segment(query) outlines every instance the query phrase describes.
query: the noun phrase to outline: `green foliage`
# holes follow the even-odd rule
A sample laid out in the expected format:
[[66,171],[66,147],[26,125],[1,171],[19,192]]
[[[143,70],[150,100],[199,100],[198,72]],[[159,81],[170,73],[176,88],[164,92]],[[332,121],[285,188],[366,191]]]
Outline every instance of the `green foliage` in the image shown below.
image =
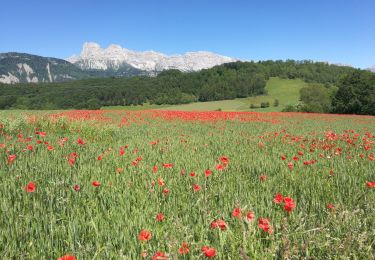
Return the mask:
[[333,112],[337,113],[352,114],[366,114],[375,115],[375,74],[365,71],[356,70],[344,78],[339,85],[337,92],[334,97],[332,102],[333,108]]
[[279,105],[279,100],[277,99],[275,99],[273,105],[274,107],[278,107]]
[[[100,78],[49,84],[37,84],[32,87],[28,84],[6,85],[0,85],[0,109],[18,108],[39,109],[68,109],[75,108],[79,109],[98,108],[102,106],[122,106],[139,105],[145,103],[160,105],[171,104],[169,105],[186,104],[197,101],[201,102],[243,98],[268,94],[265,88],[267,80],[271,77],[279,77],[291,79],[299,78],[309,82],[323,83],[328,86],[336,84],[347,74],[355,69],[307,61],[297,61],[289,60],[287,61],[238,62],[224,64],[197,72],[183,73],[177,70],[164,71],[155,77],[140,76],[129,78]],[[279,97],[283,107],[287,104]],[[17,102],[19,97],[23,98]]]
[[260,106],[262,108],[266,108],[270,106],[270,103],[268,102],[262,102]]
[[296,112],[298,111],[298,107],[296,106],[291,105],[287,105],[282,111],[283,112]]
[[[374,162],[367,158],[371,152],[366,153],[363,143],[371,141],[367,133],[375,133],[375,117],[332,116],[320,117],[300,115],[290,116],[261,114],[248,121],[236,120],[199,123],[198,121],[167,121],[146,117],[142,120],[137,120],[140,113],[105,112],[106,117],[118,118],[113,123],[92,121],[48,120],[48,116],[39,118],[40,112],[0,111],[1,132],[0,141],[6,148],[0,148],[0,197],[2,213],[0,217],[0,259],[57,259],[66,254],[74,255],[78,259],[140,259],[143,252],[147,252],[150,260],[156,251],[166,252],[170,259],[374,259],[375,202],[375,190],[366,186],[366,182],[374,180]],[[296,207],[288,214],[284,209],[284,202],[275,205],[274,196],[278,193],[293,199]],[[274,233],[268,234],[258,227],[259,218],[268,218]],[[206,258],[200,249],[206,245],[215,248],[218,257]],[[138,234],[144,229],[152,232],[151,239],[146,242],[138,241]],[[221,218],[228,225],[224,230],[211,228],[210,223]],[[179,250],[183,241],[190,245],[189,255],[181,256]],[[223,155],[227,156],[228,162],[223,171],[215,169]],[[31,181],[37,185],[34,193],[28,193],[24,188]],[[242,209],[242,216],[234,219],[231,213],[236,206]],[[124,127],[117,126],[123,115],[132,123]],[[73,152],[77,155],[73,166],[69,166],[68,159]],[[18,155],[12,164],[7,163],[7,155]],[[47,137],[38,137],[35,130],[47,132]],[[159,212],[166,217],[159,223],[155,218]],[[332,140],[327,135],[328,128],[337,137]],[[249,210],[256,216],[253,220],[246,219]],[[164,168],[163,163],[173,163],[173,169]],[[193,192],[193,184],[201,185],[199,191]],[[120,157],[119,150],[128,146],[124,155]],[[77,144],[77,137],[85,141],[84,145]],[[205,170],[211,168],[212,174],[206,177]],[[34,123],[27,120],[30,116],[38,119]],[[98,188],[91,184],[95,181],[102,183]],[[334,204],[334,209],[326,209],[329,203]],[[294,168],[290,170],[287,165],[293,161]],[[161,191],[165,188],[171,190],[167,195]],[[153,166],[158,166],[158,172],[152,173]],[[165,182],[164,187],[158,184],[159,179]],[[304,161],[317,161],[309,166]],[[189,172],[196,172],[196,177],[190,177]],[[267,176],[263,183],[259,178],[263,175]],[[75,185],[81,186],[79,191],[74,190]],[[280,155],[285,155],[287,160],[281,160]],[[18,137],[19,132],[23,134],[23,140]],[[44,140],[41,144],[36,144],[38,139]],[[180,174],[181,170],[187,170],[185,175]],[[97,160],[98,155],[103,157],[101,161]],[[348,138],[355,144],[349,145]],[[158,140],[154,146],[149,143]],[[54,150],[47,150],[50,144]],[[300,160],[293,160],[296,155]]]
[[300,92],[300,98],[303,103],[303,104],[300,109],[300,111],[305,112],[309,112],[322,113],[329,112],[331,109],[331,100],[330,93],[329,89],[324,86],[320,84],[313,84],[308,86],[301,89]]

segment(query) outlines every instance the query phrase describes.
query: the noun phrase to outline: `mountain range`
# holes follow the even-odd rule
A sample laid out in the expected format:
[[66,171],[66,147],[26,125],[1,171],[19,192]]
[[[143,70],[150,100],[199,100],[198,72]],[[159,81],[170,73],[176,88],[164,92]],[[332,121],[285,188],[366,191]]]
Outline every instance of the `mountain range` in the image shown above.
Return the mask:
[[129,66],[152,73],[156,73],[164,70],[175,69],[185,72],[196,71],[208,68],[225,63],[237,61],[238,60],[228,57],[219,55],[209,52],[204,51],[192,52],[188,52],[182,55],[174,55],[170,56],[153,51],[148,51],[140,52],[129,50],[118,45],[113,44],[106,48],[101,48],[99,44],[92,42],[86,42],[83,46],[81,54],[78,56],[74,55],[66,60],[74,64],[84,70],[90,69],[103,70],[109,70],[107,69],[118,70],[124,66]]
[[184,72],[197,71],[225,63],[237,61],[237,59],[232,58],[205,51],[189,52],[182,55],[174,55],[170,56],[160,53],[152,51],[137,52],[113,44],[106,48],[101,48],[99,44],[91,42],[84,43],[84,44],[80,55],[73,55],[65,60],[61,59],[45,57],[24,53],[11,52],[5,53],[0,53],[0,83],[10,84],[21,83],[57,82],[94,77],[108,77],[112,76],[117,77],[140,76],[153,76],[164,70],[172,69],[176,69]]

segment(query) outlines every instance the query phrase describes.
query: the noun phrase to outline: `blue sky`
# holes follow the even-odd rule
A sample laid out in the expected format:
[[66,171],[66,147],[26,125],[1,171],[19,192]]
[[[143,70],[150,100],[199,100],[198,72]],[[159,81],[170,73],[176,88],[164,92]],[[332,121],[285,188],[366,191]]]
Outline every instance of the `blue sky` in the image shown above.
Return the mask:
[[140,51],[153,50],[169,54],[183,53],[189,51],[206,50],[233,57],[249,60],[284,59],[307,59],[342,63],[364,68],[375,64],[375,0],[369,0],[278,0],[248,1],[174,0],[102,1],[74,0],[2,0],[0,4],[0,52],[16,51],[54,57],[65,58],[73,54],[79,54],[83,43],[87,41],[94,41],[105,47],[112,43],[119,44],[129,49]]

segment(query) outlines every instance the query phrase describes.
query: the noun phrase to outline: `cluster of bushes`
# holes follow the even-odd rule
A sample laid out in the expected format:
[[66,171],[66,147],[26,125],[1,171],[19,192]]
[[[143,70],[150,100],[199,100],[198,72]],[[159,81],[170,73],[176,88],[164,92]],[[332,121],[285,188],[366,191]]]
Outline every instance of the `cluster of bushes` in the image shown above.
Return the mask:
[[[270,102],[262,102],[261,101],[260,106],[254,105],[256,104],[251,104],[250,107],[251,109],[260,108],[266,108],[270,107]],[[277,99],[275,99],[273,103],[274,108],[275,107],[278,107],[279,105],[279,100]]]

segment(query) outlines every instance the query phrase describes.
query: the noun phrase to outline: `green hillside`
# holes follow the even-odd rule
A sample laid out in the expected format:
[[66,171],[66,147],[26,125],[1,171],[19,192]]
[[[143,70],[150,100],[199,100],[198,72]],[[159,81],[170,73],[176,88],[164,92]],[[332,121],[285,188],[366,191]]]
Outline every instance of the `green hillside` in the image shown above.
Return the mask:
[[[134,110],[157,109],[170,110],[193,111],[211,111],[220,109],[224,111],[281,111],[285,106],[298,104],[299,100],[299,92],[301,88],[306,86],[309,84],[299,79],[282,79],[277,77],[273,77],[268,80],[265,88],[268,94],[254,97],[243,98],[239,98],[231,100],[214,101],[206,102],[197,102],[188,104],[171,106],[165,105],[157,106],[159,105],[151,105],[123,107],[119,106],[106,107],[102,109],[119,109]],[[253,104],[259,107],[262,102],[270,102],[270,107],[266,108],[250,109],[250,105]],[[279,100],[279,106],[274,108],[273,104],[276,98]]]

